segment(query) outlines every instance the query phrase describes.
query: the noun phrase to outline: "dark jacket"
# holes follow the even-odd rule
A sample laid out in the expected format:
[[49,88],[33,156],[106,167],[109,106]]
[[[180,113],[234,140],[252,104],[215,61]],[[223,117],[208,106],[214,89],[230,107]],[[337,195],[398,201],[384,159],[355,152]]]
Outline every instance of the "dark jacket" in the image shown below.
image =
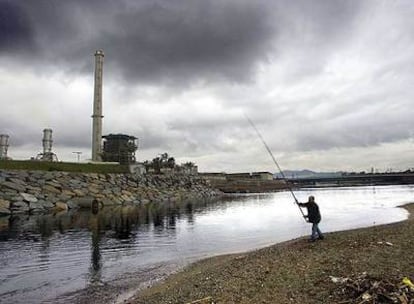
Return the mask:
[[302,207],[306,207],[308,212],[307,216],[310,223],[319,223],[321,220],[321,216],[318,205],[314,202],[308,202],[306,203],[299,203],[298,205]]

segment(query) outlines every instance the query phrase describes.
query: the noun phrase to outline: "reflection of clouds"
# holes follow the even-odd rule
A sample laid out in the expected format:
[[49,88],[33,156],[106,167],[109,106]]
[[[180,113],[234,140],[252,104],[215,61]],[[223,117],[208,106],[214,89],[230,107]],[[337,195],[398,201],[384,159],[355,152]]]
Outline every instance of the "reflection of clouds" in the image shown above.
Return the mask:
[[[41,293],[47,292],[51,289],[58,294],[83,288],[85,283],[106,282],[128,273],[139,272],[154,265],[166,264],[171,265],[178,261],[188,261],[222,253],[237,252],[249,250],[309,234],[310,225],[304,222],[288,191],[263,195],[240,195],[213,202],[199,201],[192,201],[167,205],[153,204],[134,206],[118,206],[99,210],[98,214],[94,215],[87,209],[56,216],[52,215],[36,216],[19,215],[14,217],[6,231],[9,239],[0,243],[0,250],[4,250],[0,256],[0,261],[3,265],[0,280],[7,277],[9,286],[22,282],[32,290]],[[320,227],[324,232],[366,226],[404,219],[407,215],[405,210],[393,208],[394,205],[413,200],[414,186],[393,186],[391,187],[367,187],[294,190],[299,200],[304,201],[310,195],[314,195],[321,208],[323,219]],[[14,276],[21,265],[31,265],[33,270],[29,278],[20,273]],[[160,225],[154,226],[153,218],[158,218]],[[59,229],[65,233],[56,233]],[[43,263],[43,270],[38,264]]]
[[397,186],[399,187],[387,186],[374,187],[372,186],[365,186],[363,187],[351,187],[339,188],[338,190],[332,189],[314,189],[307,193],[315,193],[316,199],[320,207],[322,215],[322,226],[325,230],[334,231],[363,227],[394,222],[400,220],[407,218],[407,210],[394,207],[411,201],[411,197],[414,193],[413,187]]
[[[161,234],[168,230],[180,233],[178,228],[182,227],[185,220],[188,224],[185,229],[195,225],[200,229],[214,229],[218,232],[227,230],[236,231],[265,229],[276,225],[297,224],[296,220],[301,220],[301,216],[289,192],[281,192],[272,194],[248,194],[229,196],[217,201],[189,201],[181,203],[153,204],[134,206],[122,206],[106,207],[100,210],[98,214],[94,215],[88,210],[81,210],[58,215],[41,215],[28,217],[23,215],[10,217],[7,224],[18,228],[9,230],[9,234],[20,229],[27,229],[37,231],[44,237],[49,238],[57,231],[63,233],[73,228],[82,229],[92,229],[90,225],[92,220],[96,222],[93,227],[98,227],[101,232],[109,231],[105,235],[105,239],[124,240],[134,243],[144,234],[156,227]],[[306,200],[309,195],[314,195],[321,209],[323,223],[335,218],[337,222],[343,221],[349,217],[357,217],[359,213],[369,213],[374,214],[373,209],[383,210],[410,201],[414,191],[410,186],[391,187],[371,187],[294,190],[300,202]]]
[[[196,231],[202,231],[207,230],[211,233],[221,235],[224,239],[228,237],[245,238],[255,238],[250,234],[256,234],[259,239],[262,232],[266,235],[272,230],[276,236],[295,237],[308,232],[303,228],[309,226],[303,220],[301,215],[293,201],[291,194],[287,192],[280,192],[269,195],[235,195],[233,204],[230,197],[225,199],[226,203],[209,212],[197,215],[196,220],[197,224]],[[406,211],[392,208],[411,199],[407,195],[407,189],[402,190],[397,187],[370,187],[338,188],[312,189],[306,189],[294,191],[300,201],[305,201],[309,195],[314,195],[322,213],[322,221],[321,226],[327,231],[357,227],[369,226],[374,224],[387,223],[406,218]],[[410,192],[414,193],[412,186]]]
[[[225,208],[211,211],[211,212],[197,217],[197,222],[199,225],[212,226],[217,226],[225,230],[262,230],[269,226],[274,226],[275,223],[281,223],[290,220],[298,213],[297,208],[286,198],[284,194],[280,195],[276,194],[274,196],[279,198],[273,198],[272,194],[258,196],[254,195],[250,196],[236,196],[232,199],[237,199],[237,204],[227,204]],[[242,197],[242,202],[238,201]]]

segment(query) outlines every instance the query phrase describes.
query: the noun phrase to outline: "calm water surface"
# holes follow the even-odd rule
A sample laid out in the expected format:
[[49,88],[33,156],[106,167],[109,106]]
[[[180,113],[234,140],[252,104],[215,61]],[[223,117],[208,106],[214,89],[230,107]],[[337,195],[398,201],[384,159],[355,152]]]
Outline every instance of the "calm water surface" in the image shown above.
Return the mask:
[[[309,234],[310,225],[304,222],[298,209],[289,193],[235,195],[212,202],[190,202],[160,207],[153,205],[134,207],[105,208],[95,215],[88,211],[81,211],[53,215],[0,217],[0,303],[72,303],[81,289],[120,283],[127,278],[142,278],[138,283],[146,283],[189,263],[204,257],[226,253],[245,251]],[[306,189],[295,192],[300,201],[306,201],[308,195],[314,195],[320,206],[322,217],[321,230],[327,232],[381,224],[404,220],[408,215],[406,211],[395,206],[414,201],[414,185],[394,186]]]

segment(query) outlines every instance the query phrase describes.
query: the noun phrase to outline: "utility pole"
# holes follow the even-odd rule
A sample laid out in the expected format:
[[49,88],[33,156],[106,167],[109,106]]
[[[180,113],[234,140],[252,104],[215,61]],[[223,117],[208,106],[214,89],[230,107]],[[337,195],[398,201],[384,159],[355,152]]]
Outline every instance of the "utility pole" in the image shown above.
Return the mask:
[[80,160],[80,157],[82,153],[83,152],[77,151],[71,153],[77,154],[77,161],[79,164]]

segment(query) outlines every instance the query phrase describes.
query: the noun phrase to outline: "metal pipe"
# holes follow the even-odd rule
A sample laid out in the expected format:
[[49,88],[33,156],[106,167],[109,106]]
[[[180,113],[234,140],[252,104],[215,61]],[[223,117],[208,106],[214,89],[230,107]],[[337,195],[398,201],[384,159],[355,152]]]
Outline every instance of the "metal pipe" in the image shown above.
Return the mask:
[[274,163],[279,171],[283,179],[284,180],[289,191],[293,197],[295,201],[295,203],[298,207],[302,215],[306,222],[306,217],[303,211],[299,205],[299,202],[292,189],[289,185],[285,176],[274,156],[272,152],[262,136],[251,119],[246,115],[245,116],[247,120],[248,120],[250,124],[256,132],[258,136],[261,140],[272,159]]

